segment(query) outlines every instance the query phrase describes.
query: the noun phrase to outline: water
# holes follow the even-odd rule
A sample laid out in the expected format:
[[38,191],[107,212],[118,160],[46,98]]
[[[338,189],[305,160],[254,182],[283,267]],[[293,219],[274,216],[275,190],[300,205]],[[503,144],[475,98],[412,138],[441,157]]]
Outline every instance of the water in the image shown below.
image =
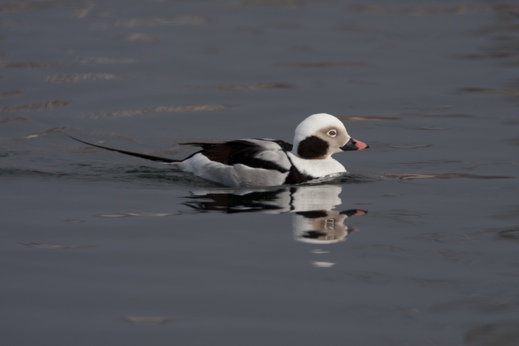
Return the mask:
[[[4,344],[124,345],[266,345],[519,345],[518,170],[518,6],[513,2],[460,1],[386,2],[256,0],[220,1],[90,1],[70,2],[54,1],[0,2],[0,153],[2,285],[1,333]],[[167,166],[88,148],[63,136],[62,132],[115,147],[178,158],[191,153],[178,142],[269,136],[290,141],[296,124],[316,111],[340,116],[353,136],[370,144],[370,150],[336,155],[354,175],[331,184],[246,191],[228,189],[170,170]]]

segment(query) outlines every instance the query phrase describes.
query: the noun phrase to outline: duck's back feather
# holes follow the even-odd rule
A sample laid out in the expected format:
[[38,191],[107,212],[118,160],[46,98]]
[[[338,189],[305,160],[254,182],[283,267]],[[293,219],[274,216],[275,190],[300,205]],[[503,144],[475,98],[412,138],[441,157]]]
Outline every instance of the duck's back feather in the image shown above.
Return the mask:
[[201,154],[208,158],[209,160],[231,166],[237,164],[241,164],[253,168],[257,168],[271,170],[275,170],[284,173],[288,172],[291,166],[286,156],[285,148],[291,147],[291,144],[281,141],[277,141],[262,139],[246,139],[242,140],[236,140],[219,143],[203,143],[199,142],[179,143],[183,145],[193,145],[203,148],[184,160],[188,160],[197,154]]

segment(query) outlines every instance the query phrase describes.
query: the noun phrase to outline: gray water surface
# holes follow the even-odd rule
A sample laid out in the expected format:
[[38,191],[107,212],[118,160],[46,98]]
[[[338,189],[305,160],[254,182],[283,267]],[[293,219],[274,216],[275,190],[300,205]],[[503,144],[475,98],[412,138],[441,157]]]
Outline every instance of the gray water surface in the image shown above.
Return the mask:
[[[0,175],[1,231],[0,338],[2,345],[430,345],[519,346],[519,204],[518,199],[519,155],[519,8],[514,1],[363,1],[233,0],[211,1],[0,1]],[[308,115],[324,111],[342,118],[352,136],[370,144],[370,149],[336,155],[352,174],[330,184],[244,191],[223,188],[160,164],[90,148],[67,137],[60,132],[114,147],[180,159],[193,151],[176,143],[266,136],[291,141],[295,126]]]

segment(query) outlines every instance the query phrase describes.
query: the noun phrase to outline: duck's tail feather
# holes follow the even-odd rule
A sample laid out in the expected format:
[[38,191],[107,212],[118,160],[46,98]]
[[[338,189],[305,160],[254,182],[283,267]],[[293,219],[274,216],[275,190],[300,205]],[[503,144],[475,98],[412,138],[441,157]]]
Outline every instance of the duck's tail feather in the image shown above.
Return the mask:
[[184,160],[178,160],[167,158],[151,155],[133,152],[124,150],[116,149],[87,142],[69,135],[65,134],[67,136],[72,139],[87,145],[106,150],[117,152],[123,154],[137,157],[149,160],[166,163],[178,163]]

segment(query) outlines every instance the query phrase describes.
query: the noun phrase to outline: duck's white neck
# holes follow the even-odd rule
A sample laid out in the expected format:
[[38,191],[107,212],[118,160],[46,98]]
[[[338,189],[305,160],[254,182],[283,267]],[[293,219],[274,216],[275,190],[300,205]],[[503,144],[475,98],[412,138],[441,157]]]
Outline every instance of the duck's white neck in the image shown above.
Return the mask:
[[297,150],[287,153],[289,156],[294,166],[302,173],[310,176],[314,178],[318,178],[333,174],[347,172],[344,166],[336,160],[329,156],[324,159],[303,159],[297,155]]

